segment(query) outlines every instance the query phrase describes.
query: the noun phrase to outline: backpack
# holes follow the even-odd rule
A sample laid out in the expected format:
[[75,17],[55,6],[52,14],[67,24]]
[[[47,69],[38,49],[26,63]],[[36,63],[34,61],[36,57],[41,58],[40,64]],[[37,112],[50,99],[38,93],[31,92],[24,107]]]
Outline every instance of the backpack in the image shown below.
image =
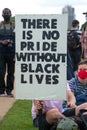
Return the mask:
[[66,118],[62,118],[59,122],[57,126],[57,129],[55,130],[78,130],[78,125],[72,118],[64,117]]
[[67,34],[67,45],[68,49],[73,50],[74,50],[80,46],[80,40],[79,42],[80,39],[77,32],[74,30],[70,30]]

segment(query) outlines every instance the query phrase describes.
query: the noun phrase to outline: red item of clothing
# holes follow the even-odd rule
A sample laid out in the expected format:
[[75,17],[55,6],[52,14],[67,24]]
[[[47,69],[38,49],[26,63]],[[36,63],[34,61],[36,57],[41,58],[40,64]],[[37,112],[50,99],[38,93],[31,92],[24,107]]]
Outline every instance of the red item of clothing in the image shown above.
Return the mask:
[[87,78],[87,74],[86,70],[80,70],[78,73],[78,77],[81,79],[86,79]]

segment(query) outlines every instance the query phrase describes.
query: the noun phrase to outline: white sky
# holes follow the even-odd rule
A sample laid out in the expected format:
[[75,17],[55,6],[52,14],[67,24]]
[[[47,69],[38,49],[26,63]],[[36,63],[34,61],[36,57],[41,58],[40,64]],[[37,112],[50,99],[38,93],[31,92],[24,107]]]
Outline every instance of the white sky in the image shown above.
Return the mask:
[[2,0],[1,4],[0,5],[0,22],[2,19],[2,12],[3,8],[5,8],[6,7],[11,9],[13,17],[16,14],[61,14],[62,10],[63,7],[67,5],[70,5],[75,8],[75,12],[76,18],[77,19],[80,21],[80,25],[84,23],[85,21],[85,16],[81,13],[86,12],[87,12],[87,0],[78,0],[80,1],[76,0]]

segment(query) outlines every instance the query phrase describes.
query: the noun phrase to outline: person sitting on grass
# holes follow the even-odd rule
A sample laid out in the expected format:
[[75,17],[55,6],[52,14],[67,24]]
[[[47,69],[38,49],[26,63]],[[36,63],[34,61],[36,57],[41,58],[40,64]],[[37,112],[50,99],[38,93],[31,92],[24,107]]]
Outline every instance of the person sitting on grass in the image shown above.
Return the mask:
[[68,81],[68,84],[71,90],[75,96],[76,100],[76,104],[79,105],[83,103],[87,102],[87,60],[81,60],[79,64],[78,65],[77,73],[75,77]]
[[71,108],[73,108],[66,111],[64,111],[62,105],[63,101],[61,100],[46,100],[42,101],[38,100],[34,100],[32,103],[32,110],[33,124],[35,127],[39,127],[39,113],[38,113],[41,108],[42,111],[42,124],[43,130],[51,130],[53,126],[55,128],[52,130],[56,130],[57,125],[59,117],[60,118],[62,118],[66,116],[73,116],[78,115],[79,111],[82,109],[87,109],[87,103],[83,104],[79,106],[76,106],[76,102],[75,98],[68,85],[66,86],[68,86],[67,89],[67,98],[68,96],[67,102],[67,106]]

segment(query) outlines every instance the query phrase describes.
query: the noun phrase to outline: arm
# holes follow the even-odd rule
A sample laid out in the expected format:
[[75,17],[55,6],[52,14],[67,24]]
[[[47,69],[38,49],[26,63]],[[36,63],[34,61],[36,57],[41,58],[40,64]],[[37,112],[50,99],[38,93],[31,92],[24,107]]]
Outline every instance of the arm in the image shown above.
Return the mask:
[[73,108],[76,107],[76,100],[74,95],[72,91],[71,90],[67,90],[67,97],[68,95],[67,103],[67,107]]
[[33,101],[34,105],[34,109],[37,115],[38,115],[38,110],[42,109],[42,113],[46,112],[45,111],[45,105],[44,101],[36,100]]
[[6,45],[11,41],[8,39],[6,40],[0,40],[0,44]]

